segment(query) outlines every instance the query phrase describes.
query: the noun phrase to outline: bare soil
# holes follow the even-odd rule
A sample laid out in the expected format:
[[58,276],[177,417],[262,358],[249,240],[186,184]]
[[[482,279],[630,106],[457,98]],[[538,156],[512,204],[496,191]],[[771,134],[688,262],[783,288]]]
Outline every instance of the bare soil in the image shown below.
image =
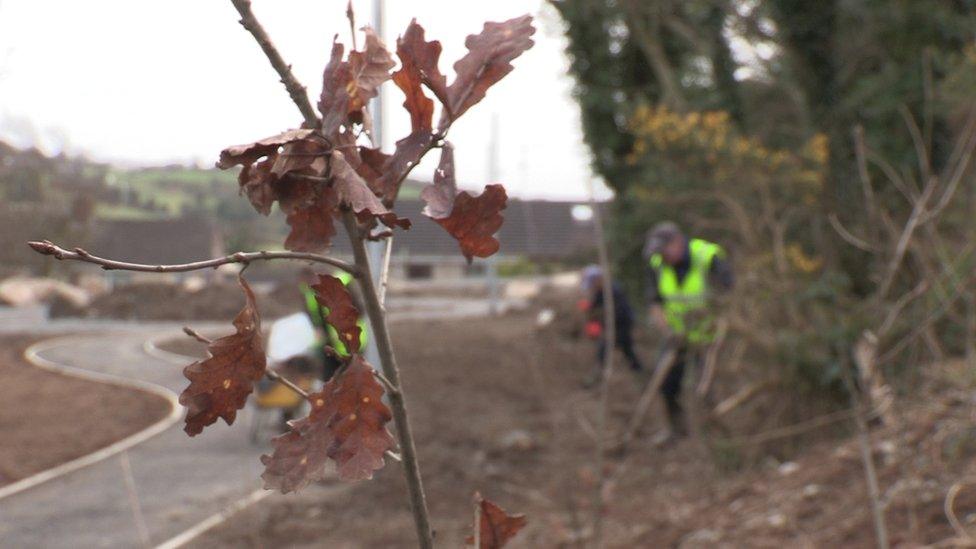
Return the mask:
[[[567,337],[563,330],[538,331],[530,314],[500,319],[399,324],[393,330],[439,546],[460,547],[472,521],[471,495],[478,490],[510,512],[527,513],[530,523],[510,547],[579,547],[589,534],[597,474],[594,468],[597,394],[579,386],[594,365],[592,343]],[[766,458],[748,466],[729,466],[738,449],[715,439],[693,437],[661,450],[651,446],[648,436],[659,422],[659,402],[644,434],[625,457],[609,459],[607,468],[616,479],[606,490],[605,538],[609,547],[693,547],[874,546],[873,525],[856,441],[847,437],[850,422],[833,426],[834,439],[822,436],[785,463]],[[942,506],[950,485],[975,473],[976,431],[972,426],[974,378],[970,368],[955,363],[929,371],[926,384],[910,399],[898,400],[899,424],[873,430],[874,455],[888,506],[886,514],[891,540],[898,547],[942,542],[955,535]],[[390,463],[371,481],[350,485],[326,483],[295,495],[272,498],[249,508],[195,542],[195,547],[274,547],[387,548],[416,546],[399,464]],[[611,432],[620,432],[638,396],[638,377],[619,369],[612,383]],[[961,523],[971,527],[976,515],[976,485],[965,485],[954,505]],[[641,354],[650,361],[651,348]]]
[[[189,291],[176,284],[164,283],[139,283],[119,287],[112,292],[98,297],[86,308],[73,307],[62,299],[51,304],[51,316],[56,317],[79,317],[136,320],[230,320],[242,309],[244,300],[239,286],[235,283],[210,283],[197,291]],[[267,318],[274,318],[301,310],[301,300],[299,291],[292,285],[282,285],[265,299],[261,299],[262,314]]]
[[154,423],[169,413],[169,403],[160,397],[135,390],[121,388],[61,375],[36,368],[25,361],[22,353],[36,338],[0,336],[0,377],[3,381],[4,392],[0,402],[0,486],[79,457],[115,442]]

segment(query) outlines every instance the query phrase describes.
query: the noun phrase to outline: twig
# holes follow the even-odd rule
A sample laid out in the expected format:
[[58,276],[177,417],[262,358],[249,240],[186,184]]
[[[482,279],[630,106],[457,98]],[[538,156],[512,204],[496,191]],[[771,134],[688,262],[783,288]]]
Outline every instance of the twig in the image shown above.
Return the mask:
[[954,509],[955,500],[964,485],[961,481],[953,484],[948,491],[944,503],[944,511],[950,524],[959,538],[965,540],[967,544],[976,544],[976,541],[966,529],[957,516]]
[[835,213],[830,213],[827,217],[830,224],[835,231],[848,243],[866,252],[876,252],[878,248],[876,248],[866,241],[854,235],[844,227]]
[[592,546],[598,549],[602,547],[603,517],[606,512],[606,502],[604,496],[607,479],[605,470],[606,436],[609,411],[609,394],[616,344],[615,306],[613,292],[613,282],[600,205],[596,202],[592,181],[588,180],[589,201],[593,214],[593,221],[601,272],[604,325],[603,343],[604,349],[600,380],[600,399],[597,423],[596,465],[598,480],[596,487],[594,507],[595,511],[593,529]]
[[639,398],[626,429],[617,445],[617,450],[622,453],[626,452],[627,448],[636,436],[642,425],[649,409],[659,392],[661,386],[677,359],[677,350],[674,345],[669,343],[664,352],[659,359],[652,377],[648,382]]
[[130,462],[127,451],[123,451],[120,455],[120,463],[122,470],[127,493],[129,498],[130,505],[142,545],[147,548],[152,546],[150,534],[146,524],[144,515],[137,492]]
[[474,530],[473,534],[474,538],[474,549],[481,549],[481,514],[482,506],[479,495],[477,493],[474,498]]
[[877,331],[877,338],[884,337],[892,327],[903,309],[910,303],[925,293],[929,287],[928,281],[923,279],[915,288],[901,296],[890,308],[881,326]]
[[201,343],[208,345],[213,342],[212,340],[203,336],[195,330],[187,326],[183,326],[182,330],[185,334]]
[[385,306],[385,299],[387,291],[390,271],[390,265],[392,250],[393,237],[391,236],[385,239],[385,246],[379,280],[378,282],[379,300],[381,304]]
[[[356,273],[363,291],[368,316],[373,330],[380,356],[381,369],[394,386],[399,386],[399,374],[382,304],[372,278],[364,241],[354,217],[348,210],[342,216],[353,250],[356,268],[347,272]],[[433,549],[433,538],[420,471],[402,392],[389,393],[390,404],[400,443],[403,465],[419,542],[421,549]],[[242,17],[242,23],[252,34],[259,43],[272,65],[281,77],[294,102],[301,112],[308,127],[318,127],[320,123],[309,101],[304,87],[297,81],[269,38],[251,12],[249,0],[231,0]]]
[[347,4],[346,16],[349,22],[351,40],[352,42],[352,50],[358,50],[357,39],[355,27],[355,14],[352,3],[352,0],[349,0]]
[[[394,387],[399,387],[399,372],[386,320],[386,316],[371,274],[364,240],[353,214],[347,211],[342,216],[346,231],[350,240],[356,264],[362,274],[360,281],[367,312],[374,334],[380,357],[380,365],[385,376]],[[403,461],[404,472],[406,479],[419,543],[422,549],[433,549],[433,541],[425,495],[413,438],[402,391],[398,391],[389,394],[391,409],[399,438]]]
[[872,512],[877,544],[880,549],[889,549],[889,544],[883,504],[873,457],[870,436],[865,411],[858,395],[849,369],[846,365],[842,367],[843,376],[852,404],[854,418],[858,433],[858,441],[860,449],[862,463],[867,483]]
[[[293,382],[272,369],[268,368],[265,372],[266,377],[283,385],[302,397],[305,401],[309,399],[309,393]],[[198,332],[190,327],[184,326],[182,330],[187,335],[200,342],[208,345],[212,343],[212,340],[202,335]]]
[[399,393],[400,391],[398,387],[396,386],[381,372],[374,370],[373,372],[378,381],[383,385],[388,393]]
[[709,415],[712,418],[720,418],[753,398],[765,390],[778,384],[780,379],[769,379],[756,382],[748,385],[720,402],[714,408]]
[[896,277],[908,246],[925,212],[928,202],[936,187],[937,179],[933,177],[928,180],[922,194],[915,203],[898,240],[893,254],[885,270],[885,275],[878,287],[875,296],[879,301],[885,298]]
[[267,57],[273,67],[279,75],[281,80],[292,99],[303,115],[306,125],[311,128],[317,128],[320,123],[309,99],[305,88],[294,76],[291,70],[291,66],[285,62],[265,31],[252,12],[250,0],[230,0],[241,16],[240,24],[251,33]]
[[184,272],[213,268],[227,264],[247,264],[253,261],[260,261],[284,259],[307,261],[331,265],[357,276],[359,271],[355,266],[343,261],[322,255],[310,253],[283,251],[238,252],[227,256],[183,264],[155,265],[131,263],[108,259],[96,256],[80,248],[69,251],[46,240],[44,241],[32,241],[27,244],[35,251],[43,255],[48,255],[60,260],[72,260],[99,265],[105,270],[118,270],[161,273]]
[[282,376],[274,370],[268,369],[266,371],[266,376],[270,379],[278,382],[282,384],[305,399],[309,399],[309,393],[290,380]]

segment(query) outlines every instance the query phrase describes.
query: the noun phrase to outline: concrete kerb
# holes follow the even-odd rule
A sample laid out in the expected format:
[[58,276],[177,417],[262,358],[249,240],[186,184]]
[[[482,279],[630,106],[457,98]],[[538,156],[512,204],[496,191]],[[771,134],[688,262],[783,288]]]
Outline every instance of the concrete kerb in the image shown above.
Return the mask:
[[42,341],[32,345],[25,350],[24,357],[31,365],[40,369],[71,377],[137,390],[164,398],[170,405],[170,412],[163,418],[149,426],[110,445],[70,461],[35,474],[0,488],[0,500],[116,455],[161,433],[180,420],[183,414],[177,395],[165,387],[149,382],[85,370],[57,363],[42,357],[40,353],[47,349],[66,344],[82,338],[78,336],[69,336]]

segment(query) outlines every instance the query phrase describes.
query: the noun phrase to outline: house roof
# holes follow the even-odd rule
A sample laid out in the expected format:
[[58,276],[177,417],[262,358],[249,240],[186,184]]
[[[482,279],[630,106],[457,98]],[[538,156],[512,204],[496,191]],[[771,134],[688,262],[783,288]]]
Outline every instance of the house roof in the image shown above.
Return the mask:
[[216,247],[217,240],[214,226],[212,222],[201,217],[189,216],[175,219],[147,220],[99,220],[94,223],[93,232],[88,251],[96,255],[129,262],[155,264],[183,263],[207,258],[223,252]]
[[[500,242],[502,255],[521,256],[542,260],[554,260],[566,258],[593,250],[595,245],[593,222],[574,219],[572,210],[581,204],[576,202],[510,200],[507,207],[503,212],[504,222],[497,236]],[[462,257],[457,242],[436,223],[422,215],[424,202],[414,199],[400,199],[394,209],[399,216],[409,218],[413,223],[411,229],[404,231],[396,230],[393,254],[433,256]],[[344,255],[350,252],[346,238],[335,238],[333,251]]]

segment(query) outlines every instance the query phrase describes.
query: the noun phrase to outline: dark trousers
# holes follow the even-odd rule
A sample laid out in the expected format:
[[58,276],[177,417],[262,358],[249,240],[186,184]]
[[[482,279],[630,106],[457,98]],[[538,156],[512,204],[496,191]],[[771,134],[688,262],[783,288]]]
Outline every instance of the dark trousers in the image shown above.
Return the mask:
[[677,351],[673,365],[662,383],[660,391],[664,400],[669,422],[672,428],[677,431],[684,431],[685,427],[683,409],[680,398],[687,362],[691,361],[696,364],[699,359],[701,353],[689,349],[687,345],[682,345]]
[[[632,334],[633,326],[629,323],[621,323],[615,326],[616,336],[616,347],[621,350],[628,361],[632,369],[636,371],[643,370],[642,365],[634,350],[634,346]],[[597,355],[598,365],[602,365],[607,350],[606,339],[604,336],[598,344]]]

